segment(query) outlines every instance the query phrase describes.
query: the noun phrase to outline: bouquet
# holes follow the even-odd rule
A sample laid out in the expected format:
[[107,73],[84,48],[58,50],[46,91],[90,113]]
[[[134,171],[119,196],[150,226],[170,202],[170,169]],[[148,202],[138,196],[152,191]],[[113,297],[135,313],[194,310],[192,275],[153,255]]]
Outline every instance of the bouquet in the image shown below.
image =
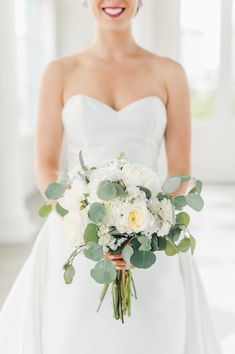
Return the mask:
[[[99,167],[89,167],[84,162],[81,150],[79,156],[80,166],[68,171],[61,171],[57,181],[47,187],[45,194],[49,202],[40,208],[39,215],[43,217],[48,215],[53,209],[62,217],[65,234],[74,249],[63,266],[63,276],[66,284],[71,284],[75,275],[74,259],[81,253],[86,257],[95,262],[94,268],[89,271],[91,276],[98,284],[103,284],[98,311],[110,285],[112,290],[113,310],[114,319],[121,319],[123,324],[125,315],[131,316],[131,297],[137,298],[136,289],[134,282],[132,268],[150,268],[156,261],[156,252],[165,252],[169,257],[190,250],[194,253],[196,242],[189,229],[190,215],[182,209],[187,206],[197,211],[202,210],[204,202],[201,196],[202,182],[188,175],[171,176],[161,185],[157,173],[141,164],[129,162],[127,156],[124,152],[120,152],[116,158],[107,160]],[[122,259],[129,265],[128,269],[118,269],[112,260],[107,257],[108,253],[121,255]],[[179,188],[182,182],[188,182],[189,190],[185,195],[174,196],[174,192]]]

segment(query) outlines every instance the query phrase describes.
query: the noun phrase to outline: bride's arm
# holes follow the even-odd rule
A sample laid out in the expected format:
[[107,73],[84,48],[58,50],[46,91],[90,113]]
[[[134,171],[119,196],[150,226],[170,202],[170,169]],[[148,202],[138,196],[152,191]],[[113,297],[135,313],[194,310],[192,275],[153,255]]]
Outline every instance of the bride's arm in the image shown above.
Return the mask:
[[59,61],[53,61],[48,64],[43,73],[39,92],[38,105],[37,120],[35,138],[35,144],[34,148],[35,152],[34,165],[34,172],[36,184],[43,197],[46,199],[44,192],[46,188],[50,183],[55,182],[58,176],[63,132],[63,127],[61,117],[61,111],[63,103],[62,96],[62,80],[63,82],[61,64]]
[[[169,61],[167,73],[167,81],[168,101],[167,105],[168,121],[165,137],[166,151],[168,167],[168,176],[181,175],[187,175],[191,173],[191,122],[190,99],[190,94],[187,76],[185,71],[181,64],[175,61]],[[184,194],[187,188],[187,183],[183,182],[178,189],[173,195]]]

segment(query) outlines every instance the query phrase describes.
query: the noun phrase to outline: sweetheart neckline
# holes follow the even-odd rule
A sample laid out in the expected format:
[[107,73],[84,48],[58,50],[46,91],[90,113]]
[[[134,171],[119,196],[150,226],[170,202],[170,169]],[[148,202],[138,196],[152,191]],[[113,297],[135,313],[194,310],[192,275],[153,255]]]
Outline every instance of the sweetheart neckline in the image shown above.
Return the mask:
[[62,116],[64,112],[66,107],[73,99],[78,98],[85,98],[89,100],[99,104],[108,109],[112,112],[116,114],[120,114],[124,112],[131,107],[139,104],[146,100],[153,99],[154,99],[161,103],[161,104],[165,111],[165,113],[167,109],[163,101],[160,96],[156,95],[151,95],[140,98],[130,103],[121,109],[119,110],[117,110],[113,108],[109,105],[102,101],[89,95],[83,94],[73,94],[67,99],[66,99],[62,108]]

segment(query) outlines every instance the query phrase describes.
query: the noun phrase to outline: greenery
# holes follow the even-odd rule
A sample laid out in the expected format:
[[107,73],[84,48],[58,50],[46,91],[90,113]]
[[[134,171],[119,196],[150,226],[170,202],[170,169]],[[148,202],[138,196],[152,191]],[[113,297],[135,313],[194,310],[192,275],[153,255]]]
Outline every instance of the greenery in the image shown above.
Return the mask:
[[[156,196],[145,186],[137,185],[138,189],[145,193],[147,210],[155,217],[157,223],[167,223],[167,228],[165,233],[156,232],[151,235],[147,235],[143,232],[122,233],[113,225],[109,226],[107,236],[111,238],[113,242],[117,242],[116,248],[108,247],[108,253],[118,254],[129,266],[144,269],[151,267],[157,260],[156,252],[163,252],[170,257],[190,251],[193,256],[196,246],[196,239],[189,231],[190,215],[188,210],[192,209],[199,212],[204,208],[204,201],[201,195],[203,182],[188,175],[169,176],[163,184],[160,192]],[[121,319],[124,323],[124,315],[131,315],[131,296],[137,298],[132,269],[120,269],[114,265],[114,261],[108,258],[103,243],[99,243],[100,236],[99,232],[104,223],[106,215],[106,204],[116,198],[124,198],[128,195],[126,186],[122,180],[113,181],[103,180],[98,184],[96,192],[99,201],[89,202],[88,193],[84,193],[84,197],[80,202],[80,210],[87,208],[87,214],[90,221],[86,225],[83,235],[83,244],[76,246],[63,266],[63,276],[66,284],[71,284],[75,276],[74,260],[81,253],[96,264],[90,271],[91,277],[98,283],[103,285],[97,311],[99,310],[111,283],[111,287],[113,306],[113,314],[115,319]],[[61,206],[58,200],[64,195],[69,178],[68,171],[62,171],[56,182],[49,185],[44,193],[49,200],[55,201],[55,210],[60,217],[64,217],[70,212]],[[85,166],[81,150],[79,156],[81,168],[77,173],[85,183],[89,183],[90,171],[97,168]],[[44,217],[49,215],[53,209],[52,204],[48,203],[39,208],[39,216]],[[189,190],[183,195],[175,195],[182,182],[189,182]],[[163,208],[160,212],[151,205],[151,198],[157,198]],[[169,220],[164,220],[164,205],[171,205],[167,208],[173,213]],[[120,156],[120,164],[124,156]]]

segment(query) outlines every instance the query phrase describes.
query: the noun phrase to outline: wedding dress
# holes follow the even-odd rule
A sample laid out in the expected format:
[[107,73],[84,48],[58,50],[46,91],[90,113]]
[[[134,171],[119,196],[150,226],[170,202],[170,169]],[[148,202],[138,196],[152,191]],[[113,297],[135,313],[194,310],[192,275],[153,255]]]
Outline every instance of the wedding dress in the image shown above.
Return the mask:
[[[7,354],[141,354],[221,354],[221,351],[204,290],[195,260],[190,253],[169,257],[163,252],[158,252],[156,263],[149,269],[133,269],[138,299],[132,299],[132,316],[125,318],[125,324],[113,319],[111,293],[107,294],[99,312],[96,312],[101,286],[92,279],[89,273],[95,264],[81,254],[75,261],[76,271],[74,282],[70,285],[64,284],[62,267],[72,250],[65,237],[61,218],[53,210],[41,228],[34,243],[31,253],[18,275],[2,308],[0,320],[0,353]],[[156,170],[158,155],[162,143],[167,122],[167,113],[165,105],[158,96],[150,96],[140,99],[117,111],[100,101],[87,95],[76,94],[68,99],[62,110],[62,118],[67,142],[68,166],[73,167],[78,164],[78,154],[81,149],[87,166],[99,165],[106,159],[116,157],[118,152],[125,151],[130,161],[142,163]]]

